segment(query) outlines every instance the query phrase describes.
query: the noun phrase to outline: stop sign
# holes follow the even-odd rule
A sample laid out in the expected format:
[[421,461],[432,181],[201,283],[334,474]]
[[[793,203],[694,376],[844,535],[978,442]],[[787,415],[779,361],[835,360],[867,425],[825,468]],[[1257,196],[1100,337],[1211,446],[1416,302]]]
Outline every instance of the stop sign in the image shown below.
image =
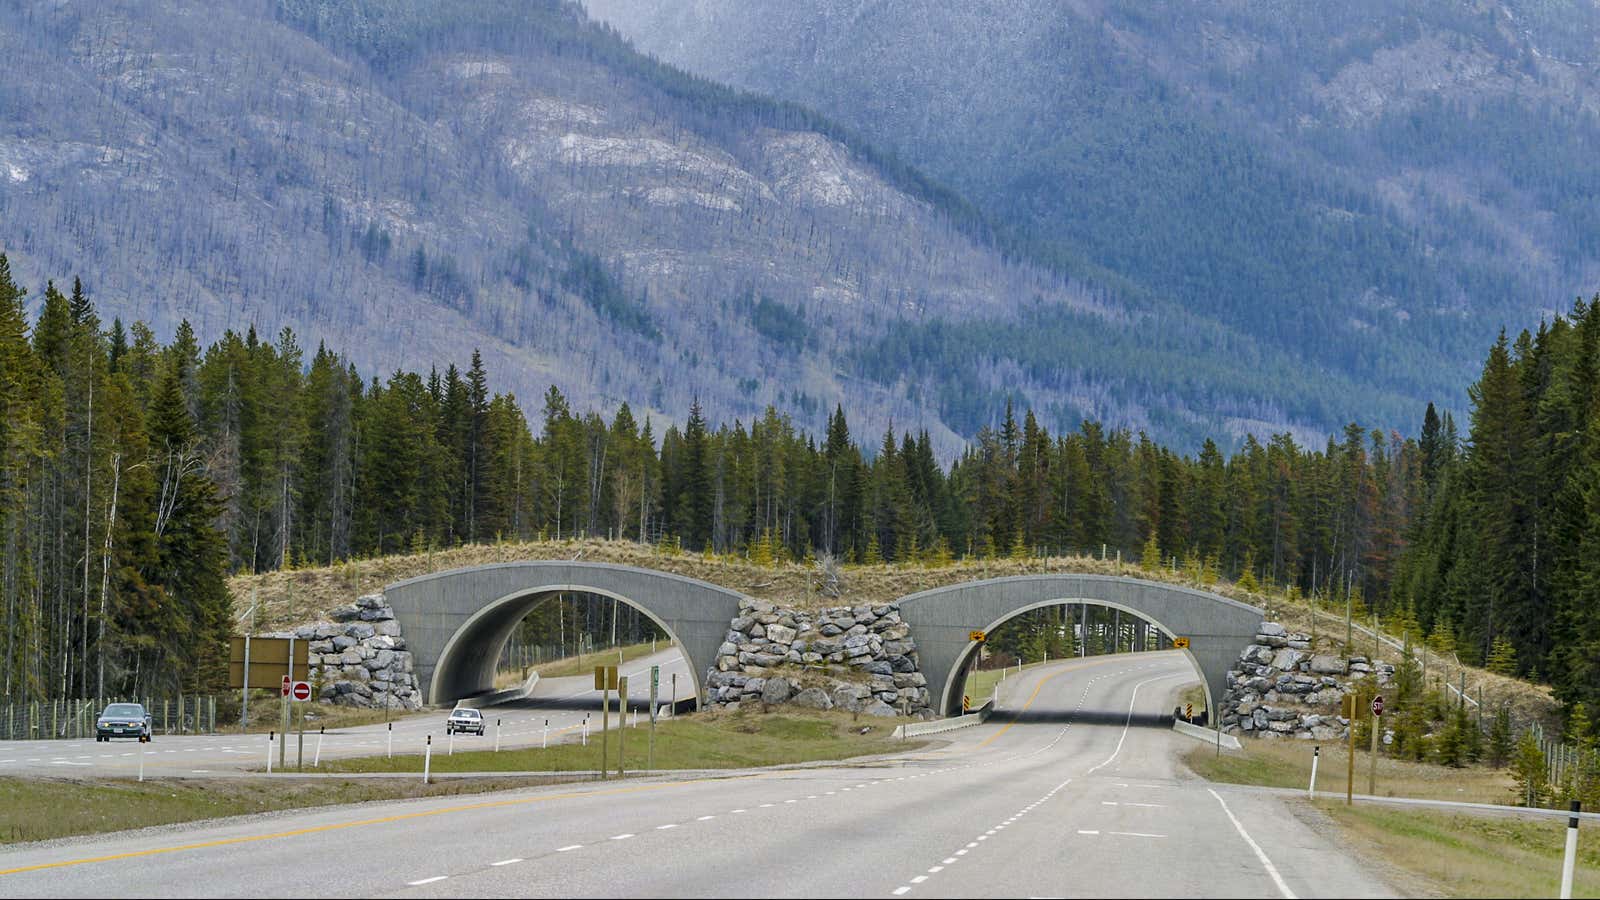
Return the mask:
[[297,681],[292,684],[291,695],[293,700],[298,701],[306,701],[310,699],[311,695],[311,687],[309,683],[304,681]]
[[284,696],[288,696],[291,689],[291,678],[287,675],[282,676],[281,689],[281,694]]
[[1384,699],[1382,695],[1376,695],[1373,699],[1371,705],[1372,711],[1374,716],[1382,716],[1384,708]]

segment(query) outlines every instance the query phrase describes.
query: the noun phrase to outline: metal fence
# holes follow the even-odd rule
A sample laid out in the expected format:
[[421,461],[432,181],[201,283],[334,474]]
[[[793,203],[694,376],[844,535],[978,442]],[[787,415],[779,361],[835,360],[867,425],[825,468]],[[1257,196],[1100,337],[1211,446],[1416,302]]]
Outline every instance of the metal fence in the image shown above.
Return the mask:
[[93,738],[97,718],[106,705],[115,702],[141,702],[153,720],[152,727],[155,734],[211,734],[216,732],[217,695],[180,695],[176,697],[158,698],[65,699],[9,703],[0,708],[0,739],[8,740]]

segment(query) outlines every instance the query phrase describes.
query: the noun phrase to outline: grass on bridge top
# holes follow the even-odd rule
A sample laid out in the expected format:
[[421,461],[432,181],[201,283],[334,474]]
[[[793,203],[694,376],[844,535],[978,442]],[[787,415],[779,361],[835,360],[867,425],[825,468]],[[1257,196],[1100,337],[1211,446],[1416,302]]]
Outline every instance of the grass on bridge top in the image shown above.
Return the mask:
[[[655,769],[734,769],[842,759],[919,748],[922,741],[895,739],[890,734],[902,720],[875,718],[834,711],[824,712],[784,708],[783,712],[763,713],[755,709],[701,714],[659,722],[656,729]],[[563,743],[556,744],[554,731],[550,746],[493,751],[493,729],[483,737],[457,736],[451,756],[449,737],[434,734],[431,771],[442,773],[469,772],[554,772],[591,771],[600,769],[602,742],[598,713],[593,717],[588,746],[573,742],[574,729],[566,729]],[[608,748],[610,770],[615,772],[620,732],[625,750],[625,771],[638,772],[646,770],[649,735],[648,717],[641,712],[637,725],[617,730],[614,710]],[[323,765],[324,772],[422,772],[424,762],[418,745],[405,755],[341,759]]]

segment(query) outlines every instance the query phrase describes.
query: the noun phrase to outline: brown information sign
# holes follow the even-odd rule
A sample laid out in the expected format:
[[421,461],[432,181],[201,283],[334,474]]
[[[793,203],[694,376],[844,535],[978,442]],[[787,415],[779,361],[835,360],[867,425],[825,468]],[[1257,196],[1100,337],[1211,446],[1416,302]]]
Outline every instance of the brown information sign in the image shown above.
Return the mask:
[[[286,638],[263,638],[251,637],[249,643],[249,688],[279,689],[284,678],[289,675],[290,648],[291,640]],[[244,688],[245,642],[244,637],[231,637],[230,642],[229,687],[236,689]],[[308,640],[293,640],[293,676],[298,679],[308,676]]]

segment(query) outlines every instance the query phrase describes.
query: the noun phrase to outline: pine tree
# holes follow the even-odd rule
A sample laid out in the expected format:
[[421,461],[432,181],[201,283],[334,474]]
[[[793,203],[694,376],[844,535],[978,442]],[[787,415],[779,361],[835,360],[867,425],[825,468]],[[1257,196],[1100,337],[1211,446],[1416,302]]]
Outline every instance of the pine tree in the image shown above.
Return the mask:
[[1161,569],[1161,551],[1158,545],[1156,533],[1151,531],[1143,546],[1140,561],[1140,568],[1147,572],[1153,572]]
[[1487,665],[1488,670],[1496,674],[1507,676],[1515,676],[1517,669],[1516,651],[1506,636],[1496,636],[1493,642]]
[[1525,730],[1518,741],[1512,760],[1512,773],[1517,785],[1518,800],[1525,806],[1533,807],[1542,805],[1548,786],[1546,781],[1547,761],[1538,741],[1531,730]]
[[1496,710],[1491,727],[1486,757],[1488,763],[1495,768],[1504,767],[1510,760],[1515,749],[1510,714],[1508,705],[1502,703]]

